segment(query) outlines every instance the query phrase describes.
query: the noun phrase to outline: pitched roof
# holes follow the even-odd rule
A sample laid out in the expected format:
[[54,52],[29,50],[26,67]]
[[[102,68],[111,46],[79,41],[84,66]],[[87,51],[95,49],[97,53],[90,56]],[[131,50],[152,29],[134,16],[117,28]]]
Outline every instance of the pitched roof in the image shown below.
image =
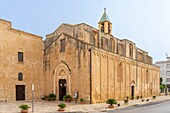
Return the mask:
[[101,18],[99,22],[102,22],[107,21],[111,23],[109,18],[107,14],[106,13],[106,8],[104,8],[104,12],[102,17]]

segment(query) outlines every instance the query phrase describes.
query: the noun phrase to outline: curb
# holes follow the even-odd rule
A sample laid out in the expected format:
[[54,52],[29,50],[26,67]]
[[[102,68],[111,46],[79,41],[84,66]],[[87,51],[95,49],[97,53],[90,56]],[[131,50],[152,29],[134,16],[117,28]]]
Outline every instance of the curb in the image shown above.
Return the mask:
[[133,105],[129,105],[121,107],[119,107],[112,109],[105,109],[99,111],[101,112],[105,112],[112,111],[120,109],[124,109],[137,106],[142,106],[153,105],[158,104],[163,102],[170,101],[170,99],[165,99],[163,100],[159,100],[148,102],[146,104],[146,102],[134,104]]

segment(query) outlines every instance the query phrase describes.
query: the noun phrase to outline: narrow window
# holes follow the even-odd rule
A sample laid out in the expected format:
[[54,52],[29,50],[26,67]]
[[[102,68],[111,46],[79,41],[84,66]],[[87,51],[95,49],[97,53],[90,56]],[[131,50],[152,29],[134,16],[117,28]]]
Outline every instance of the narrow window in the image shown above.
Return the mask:
[[102,23],[101,26],[101,32],[104,32],[104,23]]
[[123,46],[120,44],[118,44],[117,47],[117,52],[119,55],[123,55]]
[[61,52],[65,52],[65,39],[62,39],[60,43],[60,50]]
[[170,71],[167,71],[166,76],[166,77],[170,77]]
[[23,62],[23,52],[18,52],[18,62]]
[[129,46],[129,57],[132,58],[133,58],[133,45],[131,43]]
[[103,38],[101,38],[101,48],[103,49],[104,48],[103,45]]
[[167,64],[166,68],[170,68],[170,64]]
[[110,25],[109,23],[108,25],[108,33],[110,33],[111,32]]
[[20,71],[20,73],[18,73],[18,80],[21,81],[23,80],[23,75]]

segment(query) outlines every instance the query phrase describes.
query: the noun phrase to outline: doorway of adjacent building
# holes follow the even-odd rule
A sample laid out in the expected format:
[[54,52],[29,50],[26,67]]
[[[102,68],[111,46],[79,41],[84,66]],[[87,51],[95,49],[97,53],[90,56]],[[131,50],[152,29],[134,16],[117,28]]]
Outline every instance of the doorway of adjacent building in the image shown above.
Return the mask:
[[66,95],[66,79],[59,79],[59,100],[63,101],[61,100],[63,100],[63,96]]
[[16,99],[17,101],[21,100],[25,100],[25,85],[16,85]]
[[134,86],[131,86],[131,97],[134,97]]

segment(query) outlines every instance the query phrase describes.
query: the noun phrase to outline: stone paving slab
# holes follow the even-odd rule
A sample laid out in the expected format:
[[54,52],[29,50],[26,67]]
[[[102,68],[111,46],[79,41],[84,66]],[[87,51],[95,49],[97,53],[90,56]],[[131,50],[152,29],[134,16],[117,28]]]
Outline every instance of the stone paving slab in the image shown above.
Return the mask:
[[[133,106],[139,105],[146,104],[150,102],[159,102],[165,100],[170,100],[170,96],[169,95],[167,96],[157,96],[157,99],[155,100],[152,99],[152,97],[147,98],[144,98],[145,102],[141,102],[141,99],[137,100],[130,100],[128,105],[124,105],[124,101],[118,101],[118,104],[119,102],[121,106],[119,108],[116,104],[115,107],[116,108],[108,108],[108,105],[106,103],[92,104],[93,105],[87,104],[80,104],[73,102],[69,103],[61,101],[63,102],[61,103],[66,103],[67,107],[66,106],[66,111],[63,113],[95,113],[102,112],[104,113],[108,111],[116,109],[120,109]],[[47,101],[41,101],[39,102],[35,102],[35,104],[34,109],[35,107],[34,113],[62,113],[58,111],[58,104],[62,102],[60,101],[53,101],[55,102]],[[31,106],[31,101],[18,101],[16,102],[0,102],[0,113],[20,113],[20,108],[17,107],[22,104],[27,104]],[[31,111],[32,108],[30,108],[29,111],[29,113],[33,113]],[[151,101],[147,102],[146,102],[146,99],[148,99]]]

